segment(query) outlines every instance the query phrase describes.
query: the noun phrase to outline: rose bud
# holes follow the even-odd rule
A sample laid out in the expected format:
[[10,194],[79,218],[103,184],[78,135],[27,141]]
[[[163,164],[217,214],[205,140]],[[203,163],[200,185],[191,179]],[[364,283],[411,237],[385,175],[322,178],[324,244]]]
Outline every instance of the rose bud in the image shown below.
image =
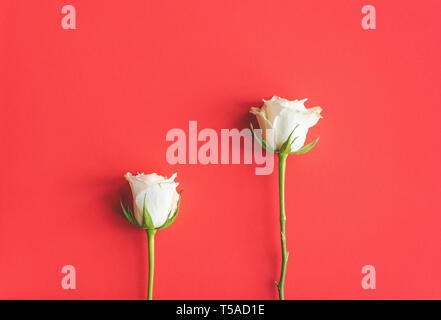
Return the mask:
[[133,207],[134,215],[129,208],[126,208],[121,204],[124,213],[127,219],[132,223],[143,229],[161,229],[166,227],[173,222],[178,212],[178,204],[180,197],[176,190],[178,183],[174,182],[177,174],[173,174],[171,178],[168,179],[155,173],[146,175],[142,173],[135,176],[130,173],[126,173],[125,177],[128,181],[131,188],[133,199]]
[[313,147],[317,140],[301,149],[305,142],[307,133],[309,128],[315,125],[322,116],[320,114],[322,110],[320,107],[307,108],[303,105],[307,99],[291,101],[275,96],[268,100],[264,100],[264,105],[260,108],[252,107],[250,113],[256,115],[259,125],[262,130],[262,135],[264,140],[265,148],[278,153],[302,153],[306,152]]

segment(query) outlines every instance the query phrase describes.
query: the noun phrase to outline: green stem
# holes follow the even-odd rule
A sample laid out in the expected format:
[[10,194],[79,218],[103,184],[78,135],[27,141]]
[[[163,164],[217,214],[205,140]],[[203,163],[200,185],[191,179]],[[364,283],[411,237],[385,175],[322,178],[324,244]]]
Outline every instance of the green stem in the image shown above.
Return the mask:
[[148,246],[149,266],[149,271],[148,290],[147,299],[149,300],[153,300],[152,296],[153,292],[154,267],[154,239],[156,231],[155,229],[146,229],[147,236],[148,240]]
[[280,219],[281,237],[282,259],[282,264],[280,278],[279,283],[275,282],[278,288],[279,294],[279,299],[284,301],[284,288],[286,269],[287,262],[288,258],[288,254],[286,251],[286,245],[285,224],[286,220],[285,209],[285,194],[284,190],[285,186],[285,176],[286,160],[288,154],[279,153],[279,191],[280,213]]

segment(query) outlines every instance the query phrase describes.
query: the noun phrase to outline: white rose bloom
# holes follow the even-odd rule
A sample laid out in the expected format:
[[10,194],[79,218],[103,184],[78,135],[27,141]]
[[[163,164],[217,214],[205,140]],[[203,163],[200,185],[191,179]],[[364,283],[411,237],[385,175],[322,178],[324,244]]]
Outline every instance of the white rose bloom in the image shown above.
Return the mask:
[[[315,125],[322,116],[320,114],[322,110],[320,107],[306,108],[303,103],[308,99],[290,101],[279,97],[274,96],[269,100],[264,100],[264,105],[260,108],[251,108],[250,113],[256,115],[261,129],[263,137],[270,148],[274,150],[279,150],[286,141],[293,130],[295,129],[291,139],[296,138],[291,147],[291,152],[299,150],[305,143],[307,133],[309,128]],[[267,129],[273,129],[267,132],[266,132]],[[267,133],[271,135],[267,137]]]
[[172,175],[172,177],[168,179],[155,173],[145,175],[142,173],[134,176],[130,173],[126,173],[125,177],[128,181],[132,190],[133,200],[134,215],[139,225],[143,226],[143,216],[144,200],[147,209],[152,219],[153,224],[155,228],[161,227],[176,211],[179,198],[179,194],[175,191],[178,183],[173,182],[177,175],[176,173]]

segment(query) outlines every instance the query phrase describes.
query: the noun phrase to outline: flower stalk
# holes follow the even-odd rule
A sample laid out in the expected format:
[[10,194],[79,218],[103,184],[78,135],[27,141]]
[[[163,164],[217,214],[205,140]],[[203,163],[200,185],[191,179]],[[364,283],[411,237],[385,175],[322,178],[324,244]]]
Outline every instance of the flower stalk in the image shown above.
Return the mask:
[[286,240],[285,225],[286,221],[285,208],[285,179],[286,159],[288,154],[283,153],[279,153],[279,192],[280,214],[280,218],[281,240],[282,258],[282,262],[280,278],[279,282],[276,281],[276,286],[278,287],[279,297],[280,300],[284,300],[284,289],[286,270],[287,262],[289,253],[286,250]]
[[286,221],[285,206],[285,178],[286,160],[289,155],[297,155],[309,152],[318,143],[318,138],[311,143],[304,145],[309,128],[313,127],[322,117],[320,114],[322,110],[321,107],[306,108],[304,104],[307,99],[291,101],[275,96],[268,100],[263,100],[264,104],[261,108],[254,107],[250,109],[250,113],[256,115],[262,134],[260,138],[255,132],[252,123],[250,126],[255,138],[265,150],[278,154],[279,160],[279,192],[280,214],[281,247],[282,251],[282,262],[279,282],[275,281],[278,291],[280,300],[285,300],[284,288],[288,256],[289,255],[286,249],[286,240],[285,225]]
[[146,229],[147,236],[148,240],[148,246],[149,274],[148,283],[147,300],[153,300],[153,292],[154,270],[154,242],[156,231],[156,229]]
[[147,300],[153,300],[154,264],[154,242],[156,231],[166,228],[172,224],[176,218],[180,207],[180,199],[182,191],[177,193],[176,188],[179,184],[173,181],[177,175],[176,173],[168,179],[155,173],[147,175],[141,173],[134,176],[130,173],[126,173],[125,178],[129,181],[132,192],[133,200],[133,211],[120,200],[121,209],[125,217],[129,222],[137,227],[146,231],[148,242],[148,250],[149,272],[148,279]]

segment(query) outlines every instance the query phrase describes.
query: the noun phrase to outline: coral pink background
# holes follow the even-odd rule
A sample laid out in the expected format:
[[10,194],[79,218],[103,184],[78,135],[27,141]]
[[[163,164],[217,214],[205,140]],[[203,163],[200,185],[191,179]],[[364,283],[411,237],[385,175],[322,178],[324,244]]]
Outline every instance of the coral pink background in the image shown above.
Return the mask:
[[[309,97],[307,107],[322,105],[324,118],[310,133],[308,140],[321,136],[318,146],[305,156],[289,157],[287,171],[287,240],[290,257],[287,273],[286,296],[291,299],[326,298],[372,299],[441,298],[440,102],[441,77],[440,0],[398,1],[189,0],[185,1],[23,1],[7,0],[0,3],[0,213],[0,298],[111,299],[144,299],[146,288],[146,235],[132,226],[118,213],[118,200],[130,191],[122,175],[127,171],[158,172],[168,176],[176,171],[183,190],[182,209],[173,226],[157,234],[155,299],[273,299],[278,296],[273,282],[279,277],[280,254],[276,171],[272,176],[255,176],[255,165],[168,165],[165,158],[167,130],[174,128],[188,129],[188,120],[197,120],[199,128],[245,128],[251,119],[247,110],[275,94],[291,99]],[[361,27],[361,7],[369,3],[377,8],[377,31],[364,31]],[[69,3],[77,8],[77,30],[61,29],[61,7]],[[361,288],[362,265],[375,265],[377,273],[377,289],[365,291]],[[77,271],[77,290],[61,289],[62,265],[73,264]]]

